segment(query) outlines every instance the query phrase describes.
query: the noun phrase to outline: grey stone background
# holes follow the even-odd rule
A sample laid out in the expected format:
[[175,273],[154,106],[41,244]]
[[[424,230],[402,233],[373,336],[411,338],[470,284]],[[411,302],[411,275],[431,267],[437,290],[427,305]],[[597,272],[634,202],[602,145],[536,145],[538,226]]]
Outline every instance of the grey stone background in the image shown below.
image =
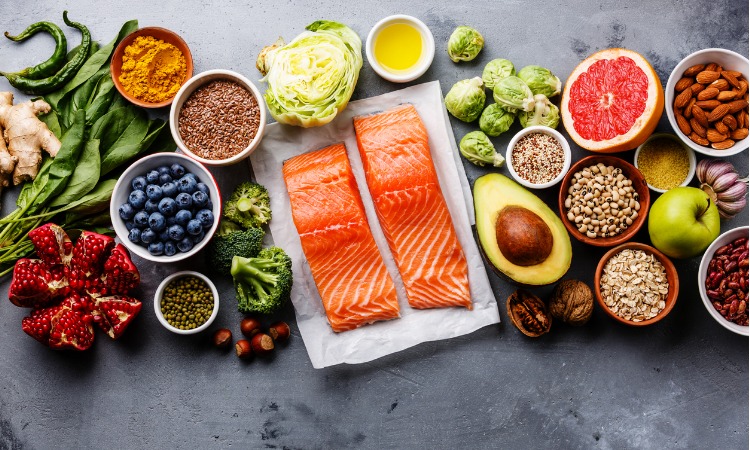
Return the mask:
[[[191,337],[175,336],[157,324],[151,298],[161,278],[183,268],[206,270],[201,257],[167,267],[136,260],[145,278],[138,294],[145,304],[141,314],[121,340],[113,343],[100,333],[92,350],[81,354],[51,352],[21,332],[20,322],[26,311],[0,300],[0,449],[40,448],[572,448],[748,448],[748,340],[722,329],[706,312],[697,293],[698,258],[676,262],[682,287],[677,306],[664,321],[643,330],[617,325],[597,309],[589,325],[575,329],[556,323],[548,336],[535,340],[524,337],[509,323],[504,304],[513,287],[490,274],[504,322],[463,337],[425,344],[366,364],[313,370],[289,308],[283,316],[292,324],[293,338],[269,360],[245,363],[210,346],[208,333]],[[95,40],[109,42],[126,19],[139,18],[141,26],[162,26],[178,32],[192,48],[196,72],[223,67],[260,79],[253,65],[258,51],[281,35],[290,40],[309,23],[322,17],[350,24],[364,40],[372,24],[386,15],[401,13],[417,16],[433,30],[437,47],[435,63],[418,82],[439,79],[445,93],[457,80],[479,75],[486,61],[506,56],[519,67],[534,63],[551,68],[563,81],[581,59],[601,48],[624,46],[643,53],[653,64],[664,84],[679,59],[701,48],[721,47],[748,54],[748,3],[734,0],[599,1],[595,2],[485,1],[432,2],[428,0],[361,2],[143,0],[82,2],[0,0],[0,31],[18,32],[38,19],[62,23],[61,12],[68,8],[71,18],[89,25]],[[486,47],[476,61],[455,65],[449,60],[443,48],[454,26],[472,24],[486,36]],[[52,49],[51,39],[39,37],[19,46],[0,39],[0,70],[18,69],[45,59]],[[573,242],[574,260],[568,276],[592,283],[595,264],[605,251]],[[365,62],[354,97],[361,98],[380,94],[400,87],[380,79]],[[218,283],[224,301],[215,325],[229,327],[238,335],[241,316],[235,309],[229,280]],[[250,175],[245,164],[215,171],[224,193]],[[745,176],[748,170],[747,151],[730,159]],[[742,216],[722,224],[722,231],[748,223],[747,209]],[[5,192],[3,214],[9,211],[17,191]],[[457,138],[475,127],[453,121]],[[494,142],[502,150],[519,125]],[[471,182],[486,171],[469,165],[467,171]],[[555,206],[556,189],[539,193],[551,205]],[[658,130],[671,130],[664,114]],[[648,243],[645,229],[635,240]],[[573,145],[576,160],[585,153]],[[550,288],[535,289],[544,298]],[[71,47],[80,38],[70,33]],[[10,87],[1,79],[0,91]],[[7,294],[8,278],[0,290]]]

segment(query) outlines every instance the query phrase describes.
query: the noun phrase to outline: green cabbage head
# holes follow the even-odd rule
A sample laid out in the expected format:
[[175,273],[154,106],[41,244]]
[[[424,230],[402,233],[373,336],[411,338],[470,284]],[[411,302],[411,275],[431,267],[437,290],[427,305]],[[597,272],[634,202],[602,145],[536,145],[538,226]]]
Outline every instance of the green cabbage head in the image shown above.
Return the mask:
[[519,121],[524,128],[535,125],[540,125],[552,128],[556,128],[559,122],[560,116],[558,107],[551,103],[546,96],[540,94],[534,95],[535,103],[534,110],[527,112],[521,112],[519,115]]
[[496,152],[495,147],[485,133],[481,131],[474,131],[466,134],[461,140],[459,146],[460,153],[468,160],[474,164],[480,166],[484,166],[490,164],[496,167],[501,167],[504,163],[505,159],[500,153]]
[[280,42],[264,49],[258,57],[257,66],[265,76],[263,80],[269,85],[264,96],[272,117],[280,123],[304,127],[312,127],[325,125],[334,119],[336,115],[346,107],[354,91],[363,62],[361,50],[361,40],[351,28],[338,22],[320,20],[307,26],[306,31],[287,44]]
[[446,109],[455,117],[465,122],[471,122],[477,119],[482,112],[486,99],[486,95],[484,91],[482,79],[479,76],[474,78],[460,81],[455,84],[448,93],[445,98]]
[[530,111],[534,109],[534,100],[533,93],[523,80],[515,76],[508,76],[498,81],[493,90],[493,97],[495,101],[507,110],[512,112],[521,111]]
[[483,36],[476,30],[467,26],[459,26],[454,30],[449,39],[447,48],[449,56],[453,62],[466,61],[470,61],[474,59],[482,49],[484,44]]
[[479,122],[480,129],[487,135],[495,137],[507,131],[515,120],[516,114],[509,112],[497,103],[493,103],[485,108],[480,117]]
[[561,93],[561,82],[559,78],[553,74],[548,69],[534,65],[530,65],[519,70],[517,76],[523,80],[530,88],[534,95],[542,94],[549,98]]
[[482,74],[482,78],[487,88],[493,89],[497,82],[503,78],[514,75],[516,74],[514,66],[512,62],[506,59],[499,58],[491,61],[485,66]]

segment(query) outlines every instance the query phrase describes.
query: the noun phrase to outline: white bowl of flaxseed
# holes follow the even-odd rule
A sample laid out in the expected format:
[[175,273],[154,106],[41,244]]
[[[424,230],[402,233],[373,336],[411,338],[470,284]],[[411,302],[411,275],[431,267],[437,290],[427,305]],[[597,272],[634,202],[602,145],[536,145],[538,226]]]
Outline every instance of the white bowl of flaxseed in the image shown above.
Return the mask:
[[248,157],[258,146],[262,137],[266,121],[266,108],[262,96],[256,86],[250,80],[236,72],[218,69],[203,72],[191,78],[178,91],[171,106],[169,121],[171,133],[178,147],[182,152],[206,165],[223,166],[234,164]]

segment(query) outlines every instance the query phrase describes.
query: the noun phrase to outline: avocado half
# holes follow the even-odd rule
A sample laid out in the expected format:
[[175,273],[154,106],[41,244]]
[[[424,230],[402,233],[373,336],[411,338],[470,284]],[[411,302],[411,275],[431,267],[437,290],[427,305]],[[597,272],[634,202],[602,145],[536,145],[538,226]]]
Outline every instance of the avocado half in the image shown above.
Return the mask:
[[[560,218],[538,197],[514,181],[501,174],[494,173],[480,177],[475,181],[473,190],[477,233],[482,251],[486,259],[493,267],[498,275],[518,284],[534,286],[551,284],[560,279],[569,269],[572,257],[572,249],[569,235]],[[516,265],[504,255],[498,242],[498,235],[506,234],[497,229],[498,217],[505,207],[523,208],[539,217],[549,229],[552,238],[551,249],[541,262],[530,265]]]

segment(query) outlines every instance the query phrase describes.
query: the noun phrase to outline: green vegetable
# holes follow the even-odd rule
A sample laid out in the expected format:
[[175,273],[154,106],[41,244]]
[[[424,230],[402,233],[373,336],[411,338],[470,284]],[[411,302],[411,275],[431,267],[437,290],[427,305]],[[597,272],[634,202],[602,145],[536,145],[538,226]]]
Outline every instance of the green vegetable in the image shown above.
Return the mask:
[[492,90],[499,80],[507,77],[516,75],[515,68],[512,62],[506,59],[499,58],[491,61],[485,66],[482,74],[482,78],[486,87]]
[[231,270],[237,297],[239,311],[245,313],[272,314],[279,311],[286,303],[290,297],[293,279],[291,267],[291,260],[280,247],[271,247],[262,250],[256,258],[244,258],[236,255],[232,261]]
[[258,58],[257,67],[265,75],[264,80],[269,84],[264,97],[271,114],[279,123],[305,127],[313,127],[327,124],[346,107],[354,91],[363,62],[361,50],[361,40],[352,29],[338,22],[321,20],[313,23],[306,27],[306,31],[298,36],[288,44],[283,45],[283,41],[263,49]]
[[480,129],[489,136],[495,137],[507,131],[515,120],[515,114],[507,111],[503,107],[496,103],[493,103],[485,108],[480,117],[479,122]]
[[484,44],[483,36],[476,30],[467,26],[458,26],[453,32],[449,38],[447,48],[450,59],[454,62],[465,61],[470,61],[474,59],[482,49]]
[[86,60],[91,40],[90,34],[88,29],[80,23],[69,21],[67,15],[67,11],[64,11],[63,17],[66,24],[80,30],[82,34],[82,38],[81,49],[73,59],[69,61],[56,73],[45,78],[37,79],[33,79],[13,74],[7,73],[3,74],[11,85],[27,94],[34,95],[39,95],[48,93],[56,90],[73,78]]
[[455,117],[465,122],[471,122],[477,119],[483,110],[486,98],[486,95],[483,88],[483,82],[479,76],[474,78],[460,81],[453,85],[445,98],[446,109]]
[[511,112],[515,112],[519,110],[524,111],[531,111],[534,107],[534,101],[533,94],[530,89],[523,80],[515,76],[509,76],[498,81],[493,90],[493,97],[495,101],[507,110]]
[[561,82],[559,78],[553,74],[548,69],[534,65],[530,65],[519,70],[517,76],[523,80],[535,95],[542,94],[548,97],[553,97],[561,92]]
[[262,243],[265,232],[260,228],[250,228],[243,230],[237,225],[227,220],[222,220],[216,236],[210,241],[208,249],[208,262],[210,267],[217,273],[224,275],[229,275],[232,264],[233,257],[238,256],[246,258],[256,257],[262,248]]
[[532,111],[519,113],[519,118],[521,125],[525,128],[529,126],[538,125],[546,126],[552,128],[556,128],[559,122],[560,117],[558,107],[551,103],[545,95],[538,94],[534,96],[535,102],[535,106]]
[[260,227],[268,223],[271,219],[270,197],[266,188],[259,184],[252,182],[243,182],[234,191],[230,197],[225,203],[224,208],[224,217],[239,224],[245,228]]
[[22,32],[16,36],[12,36],[6,31],[5,36],[9,39],[15,42],[21,42],[42,31],[46,31],[52,36],[55,41],[55,49],[51,57],[47,60],[34,66],[28,67],[12,74],[18,76],[34,80],[47,77],[56,73],[66,63],[67,41],[65,35],[61,29],[55,24],[50,22],[42,21],[30,25]]
[[500,153],[496,152],[495,147],[485,133],[481,131],[474,131],[466,134],[460,141],[459,148],[462,155],[468,160],[474,164],[480,166],[484,166],[489,163],[495,167],[500,167],[504,164],[505,159]]

